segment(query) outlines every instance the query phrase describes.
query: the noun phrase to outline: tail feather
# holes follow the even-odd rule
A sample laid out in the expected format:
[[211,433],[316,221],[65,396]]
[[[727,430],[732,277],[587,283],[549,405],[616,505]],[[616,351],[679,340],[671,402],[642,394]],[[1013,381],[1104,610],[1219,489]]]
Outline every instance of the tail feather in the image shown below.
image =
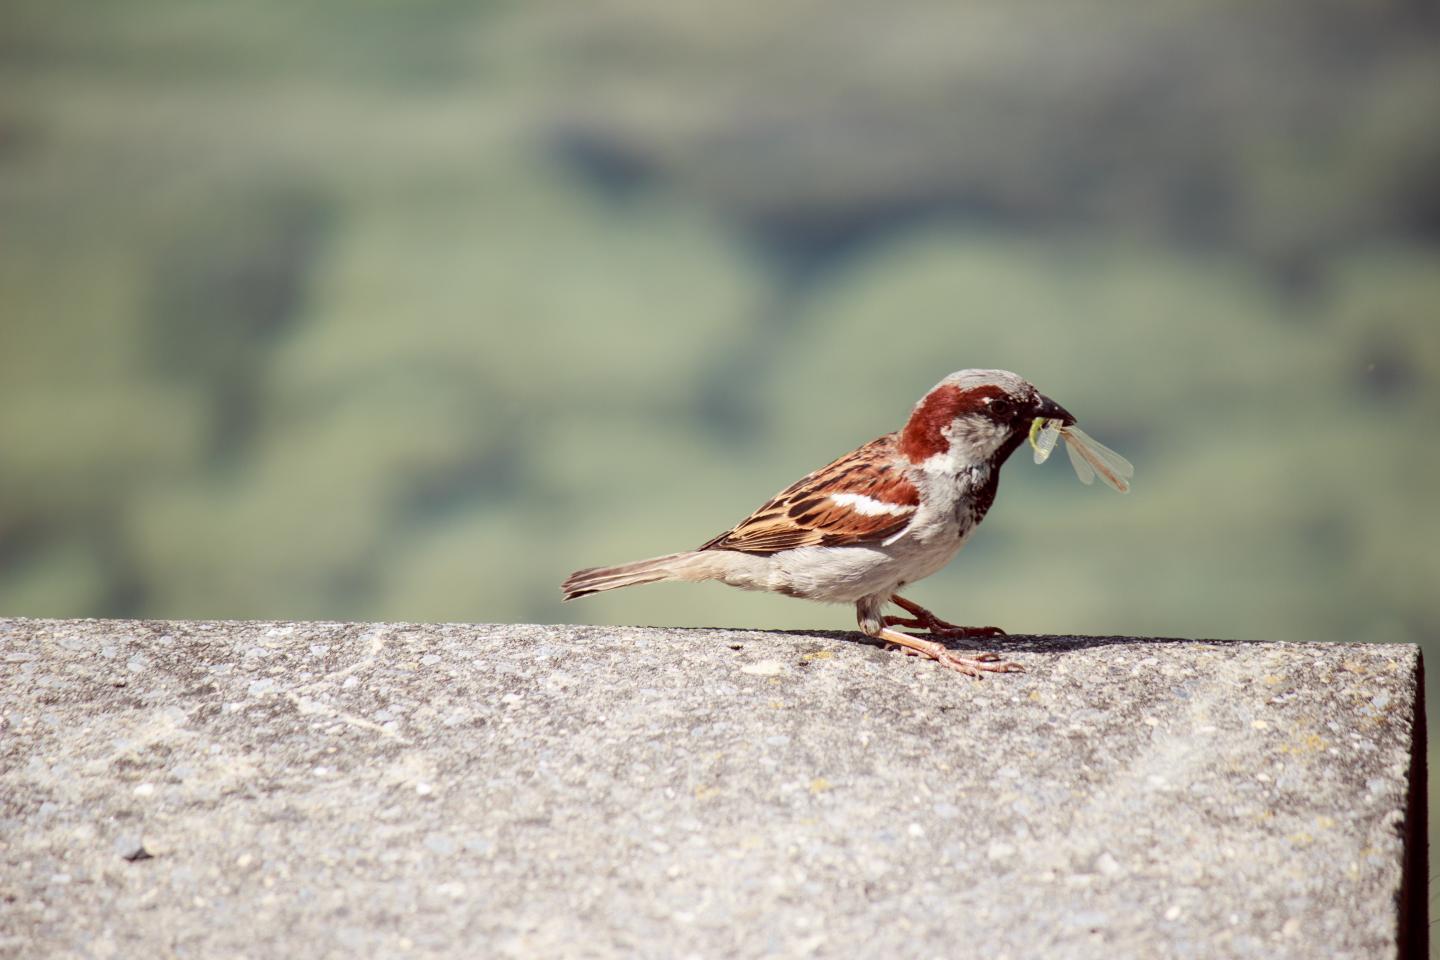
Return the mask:
[[616,566],[583,569],[571,574],[561,585],[564,600],[568,601],[593,594],[623,587],[669,580],[701,580],[709,578],[693,561],[697,555],[695,551],[657,557]]

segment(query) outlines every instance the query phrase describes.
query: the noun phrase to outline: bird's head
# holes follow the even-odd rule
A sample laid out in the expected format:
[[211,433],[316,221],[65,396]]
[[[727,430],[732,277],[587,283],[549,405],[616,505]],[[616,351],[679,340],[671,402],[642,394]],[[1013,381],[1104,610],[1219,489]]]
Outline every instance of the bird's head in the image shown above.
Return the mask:
[[943,464],[952,468],[989,462],[998,467],[1023,442],[1035,418],[1060,419],[1066,426],[1077,422],[1071,414],[1018,375],[1004,370],[968,369],[951,374],[938,383],[918,402],[900,436],[900,450],[913,464]]

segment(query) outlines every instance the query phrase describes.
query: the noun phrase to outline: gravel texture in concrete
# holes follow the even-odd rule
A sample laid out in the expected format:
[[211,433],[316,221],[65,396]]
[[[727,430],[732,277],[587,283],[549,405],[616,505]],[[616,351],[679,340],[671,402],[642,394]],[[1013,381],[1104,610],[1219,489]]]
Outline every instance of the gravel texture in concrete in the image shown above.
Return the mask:
[[976,682],[842,634],[555,626],[0,620],[0,955],[34,957],[829,957],[1394,957],[1424,949],[1423,769],[1416,647],[1015,637],[997,645],[1028,670]]

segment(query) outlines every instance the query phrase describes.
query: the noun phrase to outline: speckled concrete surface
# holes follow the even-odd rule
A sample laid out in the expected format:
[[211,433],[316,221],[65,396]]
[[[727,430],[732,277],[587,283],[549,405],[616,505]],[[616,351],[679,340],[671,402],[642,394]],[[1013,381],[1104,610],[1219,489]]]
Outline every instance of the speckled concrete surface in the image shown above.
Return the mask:
[[1415,647],[1168,642],[1119,639],[1012,638],[1006,648],[1029,672],[974,682],[838,634],[539,626],[7,621],[0,621],[0,954],[33,957],[725,956],[1046,957],[1379,957],[1398,956],[1404,867],[1419,663]]

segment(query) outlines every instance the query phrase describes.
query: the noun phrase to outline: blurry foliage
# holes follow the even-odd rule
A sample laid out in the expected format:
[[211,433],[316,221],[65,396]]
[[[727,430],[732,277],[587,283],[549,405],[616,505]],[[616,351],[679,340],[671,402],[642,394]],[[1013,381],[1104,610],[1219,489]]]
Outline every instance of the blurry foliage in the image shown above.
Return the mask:
[[224,203],[203,208],[159,256],[155,269],[153,302],[143,307],[142,351],[156,380],[177,382],[209,397],[215,405],[210,440],[218,456],[237,455],[246,450],[271,343],[289,326],[298,321],[305,307],[304,295],[329,218],[325,202],[292,189],[259,194],[233,190],[222,195]]
[[1305,283],[1322,268],[1321,257],[1399,230],[1432,235],[1439,229],[1434,171],[1440,150],[1440,71],[1431,4],[1333,2],[1158,4],[1057,0],[957,5],[939,0],[893,5],[854,0],[737,6],[718,25],[696,5],[606,0],[562,20],[551,32],[573,66],[551,80],[566,92],[566,150],[581,170],[622,168],[698,196],[792,262],[805,253],[823,258],[926,217],[949,216],[983,224],[1134,232],[1188,245],[1221,246]]
[[555,585],[569,569],[698,545],[801,473],[898,423],[929,384],[959,366],[1006,366],[1032,378],[1139,466],[1131,498],[1077,486],[1062,460],[1040,469],[1017,457],[986,531],[916,595],[958,618],[1028,629],[1312,639],[1426,639],[1440,634],[1436,450],[1424,441],[1440,403],[1440,27],[1428,3],[1143,4],[1128,2],[714,4],[620,0],[591,3],[326,2],[219,6],[143,0],[97,5],[19,0],[0,10],[0,614],[621,621],[843,627],[850,614],[700,585],[623,592],[562,609]]

